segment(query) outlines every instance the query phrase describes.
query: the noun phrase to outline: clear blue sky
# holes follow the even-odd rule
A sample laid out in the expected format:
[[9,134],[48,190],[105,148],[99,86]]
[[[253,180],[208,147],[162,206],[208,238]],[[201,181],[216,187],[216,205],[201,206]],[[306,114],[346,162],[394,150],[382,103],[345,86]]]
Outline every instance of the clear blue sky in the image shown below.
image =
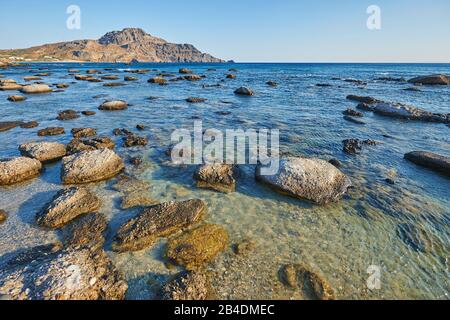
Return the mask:
[[[2,1],[0,15],[0,49],[21,48],[46,43],[87,38],[96,39],[108,31],[131,27],[140,27],[152,34],[177,43],[191,43],[200,49],[221,58],[239,61],[284,61],[289,62],[334,61],[450,62],[450,0],[243,0],[238,1],[212,0],[108,0],[56,0]],[[372,32],[366,28],[367,15],[366,8],[374,3],[382,9],[382,30]],[[66,25],[66,8],[72,4],[79,5],[82,11],[82,21],[81,30],[67,30]]]

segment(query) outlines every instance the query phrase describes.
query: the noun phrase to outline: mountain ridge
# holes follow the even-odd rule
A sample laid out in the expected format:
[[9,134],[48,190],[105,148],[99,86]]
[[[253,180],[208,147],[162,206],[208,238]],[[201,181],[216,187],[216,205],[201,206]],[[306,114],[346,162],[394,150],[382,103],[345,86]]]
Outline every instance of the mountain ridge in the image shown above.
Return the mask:
[[201,52],[194,46],[190,44],[179,44],[171,43],[163,39],[151,35],[139,28],[126,28],[120,31],[112,31],[107,33],[97,40],[78,40],[41,45],[23,49],[0,50],[0,57],[7,57],[16,61],[28,61],[95,62],[130,62],[134,61],[145,62],[224,62],[224,60],[216,58],[209,54]]

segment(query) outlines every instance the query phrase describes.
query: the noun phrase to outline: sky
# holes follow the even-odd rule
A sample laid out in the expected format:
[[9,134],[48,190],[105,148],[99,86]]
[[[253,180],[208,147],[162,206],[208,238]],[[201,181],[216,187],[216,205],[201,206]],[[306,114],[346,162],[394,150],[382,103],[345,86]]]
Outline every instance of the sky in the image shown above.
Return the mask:
[[[201,50],[223,59],[241,62],[450,62],[450,1],[446,0],[242,0],[172,0],[168,1],[156,0],[70,0],[21,0],[17,1],[2,1],[0,16],[0,49],[23,48],[41,44],[80,39],[97,39],[107,32],[128,27],[139,27],[151,34],[176,43],[191,43]],[[69,30],[65,24],[69,16],[66,12],[68,5],[78,5],[81,10],[81,29]],[[366,23],[369,18],[367,8],[371,5],[377,5],[381,10],[381,30],[369,30]]]

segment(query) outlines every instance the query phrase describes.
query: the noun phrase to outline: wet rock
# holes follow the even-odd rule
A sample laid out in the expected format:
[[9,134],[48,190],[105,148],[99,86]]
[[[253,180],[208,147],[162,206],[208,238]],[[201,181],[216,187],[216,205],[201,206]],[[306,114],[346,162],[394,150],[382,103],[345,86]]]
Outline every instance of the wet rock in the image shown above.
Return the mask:
[[269,185],[281,193],[308,200],[318,204],[326,204],[330,202],[336,201],[347,192],[347,189],[351,186],[351,182],[349,178],[333,165],[324,160],[312,158],[313,159],[288,157],[280,159],[278,174],[272,175],[261,175],[261,166],[257,166],[256,176],[257,180]]
[[108,179],[113,177],[122,171],[125,167],[122,159],[113,151],[109,149],[99,149],[101,150],[87,151],[63,158],[63,163],[62,167],[61,178],[64,184],[80,184],[100,181]]
[[86,116],[92,116],[96,114],[96,112],[92,111],[82,111],[82,114]]
[[91,70],[87,70],[86,73],[89,74],[99,74],[103,73],[99,70],[89,69]]
[[84,246],[83,248],[71,248],[54,252],[49,249],[38,248],[29,251],[18,258],[10,260],[0,268],[0,295],[6,295],[15,300],[123,300],[128,287],[121,273],[116,269],[107,255],[103,250],[92,250]]
[[237,95],[253,96],[254,94],[253,90],[250,89],[245,87],[241,87],[237,89],[233,92]]
[[121,209],[127,209],[137,207],[144,207],[154,205],[158,203],[157,201],[150,197],[150,186],[147,182],[125,175],[121,175],[119,178],[117,183],[113,185],[113,189],[117,191],[122,192],[124,195],[121,200]]
[[346,110],[342,113],[347,116],[358,117],[362,117],[365,115],[362,113],[357,111],[350,108]]
[[402,89],[405,91],[420,92],[421,90],[419,88],[415,87],[410,87]]
[[290,264],[282,267],[280,271],[280,277],[283,284],[293,289],[300,291],[304,299],[313,300],[335,300],[335,295],[334,291],[324,278],[323,278],[305,266],[297,264]]
[[148,83],[158,84],[162,85],[167,84],[167,80],[162,77],[155,77],[150,79],[149,78]]
[[450,85],[450,77],[442,74],[436,74],[438,75],[433,75],[418,77],[411,79],[408,81],[409,83],[425,85]]
[[214,260],[228,245],[228,233],[223,227],[211,224],[206,224],[184,233],[179,236],[169,239],[167,247],[167,256],[170,261],[182,266],[189,270],[195,270]]
[[332,159],[328,161],[328,162],[337,168],[341,168],[342,166],[341,162],[339,160],[335,159]]
[[412,162],[416,164],[430,169],[450,175],[450,158],[430,152],[422,151],[414,151],[409,153],[405,154],[404,158],[407,160]]
[[42,80],[42,78],[37,76],[25,76],[24,79],[24,81],[37,81]]
[[193,71],[189,69],[185,68],[181,68],[180,70],[179,68],[179,73],[184,74],[189,74],[193,73]]
[[382,77],[375,79],[379,81],[394,82],[406,82],[406,79],[405,78],[387,77]]
[[137,191],[133,192],[127,193],[122,197],[121,202],[121,209],[128,209],[138,207],[146,207],[158,204],[158,201],[150,197],[145,191],[141,190]]
[[203,98],[194,97],[190,97],[185,100],[189,103],[202,103],[207,101],[207,99]]
[[7,100],[13,102],[18,102],[25,101],[27,98],[23,96],[15,95],[11,95],[9,96],[8,96]]
[[23,86],[19,84],[15,83],[2,83],[0,86],[0,91],[7,91],[18,90],[22,89]]
[[350,100],[362,103],[371,104],[373,104],[378,102],[380,101],[372,97],[364,96],[349,95],[348,97],[347,95],[347,99]]
[[386,178],[385,181],[386,183],[391,185],[395,185],[395,180],[394,180],[390,178]]
[[183,79],[189,81],[198,81],[202,79],[202,77],[198,75],[186,75],[188,76],[184,76]]
[[3,210],[0,209],[0,224],[4,223],[7,220],[8,216],[7,212]]
[[422,253],[429,252],[433,245],[431,240],[429,236],[425,230],[410,223],[402,223],[397,226],[396,232],[398,237],[409,247],[414,251]]
[[365,122],[358,119],[354,118],[350,116],[343,116],[344,120],[357,124],[361,125],[365,125],[366,124]]
[[146,126],[145,128],[145,125],[139,124],[136,126],[137,129],[143,131],[141,130],[145,130]]
[[4,122],[0,122],[0,132],[4,132],[15,128],[23,124],[23,122],[19,121],[8,121]]
[[80,152],[87,151],[92,151],[100,149],[105,149],[105,148],[113,150],[115,147],[115,143],[111,138],[107,137],[95,137],[97,138],[83,139],[79,139],[77,138],[72,140],[66,147],[68,155],[72,155]]
[[160,295],[162,300],[179,301],[198,301],[207,300],[211,298],[211,288],[208,276],[199,272],[185,271],[177,275],[175,279],[165,284],[162,289]]
[[315,85],[318,87],[331,87],[332,85],[331,84],[323,83],[319,83]]
[[48,85],[44,84],[31,84],[33,85],[29,85],[23,86],[20,90],[21,92],[27,94],[36,94],[47,93],[52,92],[52,90]]
[[129,162],[135,166],[140,166],[143,162],[143,161],[142,157],[133,157],[129,159]]
[[234,192],[236,188],[236,179],[237,174],[236,169],[233,165],[223,164],[209,164],[199,166],[194,174],[194,178],[197,183],[197,187],[201,188],[210,189],[221,192],[226,193]]
[[124,79],[124,81],[137,81],[140,80],[136,77],[129,76],[125,76]]
[[79,216],[84,214],[96,212],[101,207],[101,203],[98,197],[96,196],[87,189],[82,187],[71,187],[71,188],[60,190],[55,196],[44,208],[37,216],[37,222],[41,227],[54,228],[54,229],[62,227]]
[[68,225],[63,231],[64,245],[67,247],[73,247],[86,246],[95,249],[101,249],[105,242],[104,234],[108,226],[108,220],[104,214],[96,213],[91,213],[78,218]]
[[168,236],[182,229],[184,229],[200,221],[206,210],[206,206],[204,202],[200,200],[189,200],[181,202],[172,202],[164,203],[144,209],[139,215],[122,225],[114,239],[113,250],[118,252],[133,251],[138,251],[150,246],[159,238]]
[[135,134],[129,134],[125,137],[124,138],[124,147],[129,147],[142,146],[146,146],[148,143],[148,139],[145,137],[139,136]]
[[73,128],[71,131],[71,132],[75,139],[76,138],[85,138],[95,136],[97,133],[95,129],[93,128]]
[[430,122],[446,123],[450,123],[450,114],[444,114],[432,113],[415,107],[397,103],[382,102],[376,104],[373,109],[373,112],[380,115],[392,117],[397,118]]
[[55,88],[61,89],[65,89],[69,87],[69,85],[64,83],[59,83],[55,85],[57,87]]
[[244,239],[244,240],[240,242],[233,245],[233,252],[237,255],[243,256],[247,256],[249,253],[255,249],[256,245],[254,241],[250,239]]
[[90,76],[86,75],[76,75],[73,77],[77,80],[80,80],[84,81],[90,78]]
[[107,83],[102,86],[106,87],[118,87],[125,86],[126,84],[119,82],[116,82],[112,83]]
[[40,136],[51,136],[60,135],[65,133],[65,131],[63,127],[51,127],[43,129],[42,129],[38,131],[37,135]]
[[128,108],[128,104],[124,101],[118,100],[114,100],[116,101],[108,101],[103,103],[99,108],[99,110],[106,111],[111,111],[124,110]]
[[228,79],[235,79],[238,77],[236,75],[232,74],[227,74],[226,77]]
[[361,80],[353,79],[343,79],[344,82],[352,83],[363,86],[367,85],[367,82]]
[[77,69],[70,69],[69,68],[68,73],[78,73],[81,71]]
[[33,178],[39,175],[42,168],[42,165],[40,161],[26,157],[16,157],[18,158],[6,159],[0,159],[0,185],[10,185],[28,180]]
[[79,118],[80,116],[78,112],[74,110],[65,110],[61,112],[60,112],[57,117],[57,120],[65,121]]
[[118,76],[112,75],[104,75],[106,76],[102,76],[101,79],[106,80],[117,80],[119,79]]
[[54,142],[32,142],[30,143],[23,144],[19,146],[19,150],[22,156],[32,158],[38,160],[43,163],[46,163],[61,160],[66,154],[66,145]]
[[356,108],[360,110],[367,111],[369,111],[373,112],[374,111],[374,107],[375,106],[364,103],[359,103]]
[[26,122],[21,124],[20,127],[22,128],[29,129],[34,128],[40,125],[39,124],[37,121],[29,121],[31,122]]
[[369,145],[373,146],[378,144],[376,141],[369,139],[362,141],[358,139],[347,139],[343,141],[344,148],[343,146],[343,151],[350,154],[355,154],[359,153],[362,149],[363,144],[364,145]]
[[270,81],[266,82],[267,85],[273,87],[277,87],[278,85],[278,83],[274,81]]

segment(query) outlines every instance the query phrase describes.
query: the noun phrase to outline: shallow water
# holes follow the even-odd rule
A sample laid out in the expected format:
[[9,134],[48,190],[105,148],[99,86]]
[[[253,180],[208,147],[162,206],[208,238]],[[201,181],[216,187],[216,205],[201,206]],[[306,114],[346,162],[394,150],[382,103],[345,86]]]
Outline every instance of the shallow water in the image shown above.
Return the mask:
[[[17,148],[21,143],[44,140],[70,142],[70,129],[78,127],[95,127],[100,135],[112,136],[113,128],[134,129],[137,124],[145,124],[148,130],[138,133],[148,135],[150,143],[146,148],[123,149],[117,136],[117,152],[125,157],[129,155],[145,155],[144,169],[134,173],[152,184],[151,196],[161,201],[200,198],[208,203],[206,221],[223,225],[229,232],[231,244],[250,237],[257,246],[248,257],[238,257],[228,250],[209,267],[213,275],[213,283],[220,298],[264,299],[297,298],[297,293],[284,288],[278,280],[278,270],[285,263],[305,263],[321,274],[335,290],[339,298],[360,299],[384,298],[393,299],[447,299],[450,289],[448,263],[450,231],[450,183],[447,177],[404,161],[403,154],[415,150],[427,150],[450,156],[449,127],[443,124],[402,121],[365,113],[365,126],[349,123],[342,118],[342,111],[357,104],[345,99],[348,94],[368,95],[385,100],[406,103],[434,112],[450,113],[450,86],[422,87],[420,92],[403,91],[409,84],[374,80],[384,76],[410,78],[414,76],[436,73],[449,73],[450,65],[268,64],[238,64],[231,66],[238,69],[237,79],[222,81],[231,65],[144,64],[132,67],[118,64],[35,64],[27,68],[16,68],[0,72],[3,76],[22,82],[24,76],[43,72],[40,68],[48,68],[52,75],[43,79],[47,83],[70,83],[66,92],[29,96],[27,102],[10,103],[6,99],[11,92],[0,92],[0,121],[17,120],[38,120],[41,126],[34,129],[17,128],[0,134],[0,157],[18,156]],[[202,119],[204,128],[230,129],[269,128],[280,130],[282,151],[290,154],[339,159],[343,164],[342,170],[350,176],[355,187],[340,202],[326,206],[318,206],[279,195],[254,181],[254,166],[243,166],[236,193],[226,195],[197,189],[192,178],[194,167],[177,167],[170,164],[164,153],[170,144],[170,133],[177,128],[192,128],[194,118]],[[0,257],[16,250],[58,240],[58,234],[37,228],[34,218],[36,214],[61,186],[59,176],[60,164],[45,166],[45,172],[37,179],[11,187],[0,187],[0,207],[10,213],[9,219],[0,226]],[[114,254],[107,249],[116,265],[126,276],[129,282],[128,299],[152,299],[159,286],[178,270],[167,269],[163,256],[164,239],[153,248],[136,253]],[[147,79],[159,72],[135,76],[141,79],[121,87],[108,88],[99,83],[76,81],[66,71],[73,68],[82,70],[112,68],[104,74],[128,75],[125,69],[156,69],[173,73],[186,66],[208,77],[198,82],[179,81],[165,86],[148,84]],[[136,210],[120,210],[118,203],[121,194],[111,189],[112,180],[91,186],[103,199],[102,211],[111,219],[109,242],[120,224],[136,214]],[[416,251],[399,238],[398,225],[406,222],[424,230],[431,240],[431,248],[425,252]],[[360,155],[350,156],[342,153],[342,140],[350,138],[373,139],[382,143],[376,146],[367,146]],[[105,98],[125,100],[132,105],[127,111],[103,113],[96,109]],[[66,109],[98,111],[96,115],[63,122],[55,119],[58,112]],[[381,290],[367,290],[368,269],[372,264],[381,267]],[[65,126],[66,134],[61,136],[38,138],[36,131],[47,126]],[[233,90],[243,85],[253,88],[256,94],[250,98],[234,96]],[[367,87],[330,79],[334,77],[352,78],[368,81]],[[191,96],[208,98],[206,103],[188,104],[184,100]],[[279,83],[276,89],[265,84],[269,79]],[[218,84],[222,87],[202,88],[203,84]],[[316,87],[316,83],[330,83],[332,87]],[[395,185],[386,184],[385,178],[395,179]],[[230,115],[218,115],[217,111],[231,111]],[[149,96],[160,97],[156,100],[147,100]],[[217,71],[206,71],[213,66]]]

